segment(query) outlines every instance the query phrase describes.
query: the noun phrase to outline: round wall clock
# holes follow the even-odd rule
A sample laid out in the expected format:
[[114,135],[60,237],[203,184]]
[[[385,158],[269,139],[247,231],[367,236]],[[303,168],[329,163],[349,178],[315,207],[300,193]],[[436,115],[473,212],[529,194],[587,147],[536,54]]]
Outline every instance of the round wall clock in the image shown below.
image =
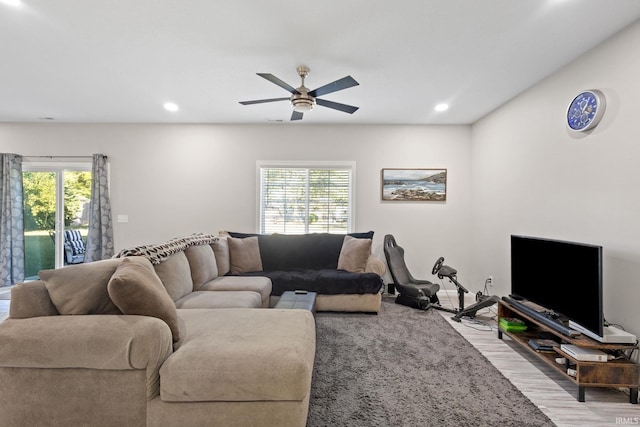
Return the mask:
[[577,95],[570,104],[567,111],[567,124],[570,130],[575,131],[586,131],[595,127],[601,119],[604,113],[605,107],[605,98],[602,92],[598,90],[587,90]]

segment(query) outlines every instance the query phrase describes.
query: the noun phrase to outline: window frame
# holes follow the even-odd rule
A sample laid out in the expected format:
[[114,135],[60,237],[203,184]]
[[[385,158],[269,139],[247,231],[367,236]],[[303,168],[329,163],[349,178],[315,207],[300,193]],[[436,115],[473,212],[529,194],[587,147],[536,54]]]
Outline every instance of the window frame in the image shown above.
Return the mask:
[[[346,233],[349,233],[356,229],[355,222],[356,213],[355,200],[356,176],[356,162],[354,161],[288,161],[280,161],[258,160],[256,164],[256,229],[260,233],[264,233],[262,221],[262,206],[263,202],[262,185],[262,169],[275,168],[285,169],[289,168],[294,169],[338,169],[349,170],[350,174],[350,182],[348,194],[347,225]],[[306,226],[308,232],[308,223]]]

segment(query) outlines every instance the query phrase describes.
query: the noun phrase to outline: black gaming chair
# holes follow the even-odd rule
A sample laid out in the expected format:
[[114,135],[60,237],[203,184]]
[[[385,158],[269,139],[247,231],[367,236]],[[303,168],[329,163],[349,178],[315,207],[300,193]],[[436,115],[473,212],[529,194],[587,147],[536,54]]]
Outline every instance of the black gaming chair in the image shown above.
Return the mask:
[[464,304],[464,294],[469,292],[464,286],[459,283],[456,276],[458,271],[444,264],[444,258],[440,257],[433,266],[432,273],[440,278],[447,277],[457,288],[459,304],[459,308],[442,307],[436,294],[440,290],[440,286],[425,280],[415,279],[408,270],[404,260],[404,250],[396,244],[395,239],[392,235],[385,235],[384,240],[384,250],[389,270],[399,292],[396,298],[396,303],[424,310],[431,308],[448,312],[454,313],[453,320],[460,322],[462,317],[475,317],[477,311],[499,302],[499,296],[476,295],[477,302],[465,309]]
[[399,293],[395,301],[396,303],[425,310],[431,307],[432,305],[439,306],[439,300],[436,294],[440,289],[439,285],[426,280],[417,279],[412,276],[405,263],[404,258],[404,249],[397,245],[394,237],[388,234],[384,238],[384,251],[390,273],[394,282],[395,286]]

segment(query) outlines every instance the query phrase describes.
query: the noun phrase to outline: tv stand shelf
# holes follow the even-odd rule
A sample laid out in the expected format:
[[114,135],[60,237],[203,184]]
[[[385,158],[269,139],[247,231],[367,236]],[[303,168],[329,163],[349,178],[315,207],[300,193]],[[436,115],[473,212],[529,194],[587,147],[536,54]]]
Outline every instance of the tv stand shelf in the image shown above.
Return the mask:
[[[515,343],[524,348],[548,365],[569,379],[578,386],[577,401],[585,402],[585,387],[612,387],[629,388],[630,394],[630,403],[638,404],[639,373],[638,364],[626,358],[616,359],[605,362],[578,361],[556,348],[554,352],[537,352],[528,344],[529,340],[539,338],[542,333],[548,336],[553,335],[563,343],[570,344],[585,348],[599,349],[605,351],[626,350],[637,349],[638,345],[601,343],[583,335],[569,337],[549,327],[505,301],[501,300],[498,305],[498,318],[518,318],[524,321],[528,327],[526,331],[518,332],[512,331],[508,332],[498,327],[498,338],[502,340],[503,334],[510,337]],[[576,377],[566,373],[570,365],[575,365]],[[559,364],[554,360],[558,357],[566,357],[567,364]]]

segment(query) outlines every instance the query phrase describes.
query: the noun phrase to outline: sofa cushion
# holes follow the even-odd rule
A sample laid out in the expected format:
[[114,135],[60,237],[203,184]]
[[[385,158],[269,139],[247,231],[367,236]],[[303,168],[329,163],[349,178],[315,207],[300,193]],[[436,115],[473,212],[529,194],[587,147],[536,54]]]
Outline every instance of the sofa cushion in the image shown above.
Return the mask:
[[359,273],[364,273],[371,250],[372,240],[370,239],[358,239],[351,236],[345,236],[338,262],[338,269]]
[[[338,260],[344,240],[345,234],[317,233],[294,235],[273,234],[267,235],[232,232],[228,232],[229,236],[236,238],[258,237],[259,247],[263,270],[268,271],[303,269],[337,269]],[[356,238],[372,239],[374,231],[360,233],[352,233],[346,234]]]
[[176,301],[193,291],[193,285],[189,263],[184,252],[180,251],[170,256],[165,260],[159,263],[154,265],[154,269],[162,282],[173,301]]
[[101,314],[120,314],[121,312],[110,299],[107,290],[107,283],[123,259],[108,259],[82,264],[70,265],[59,269],[43,270],[39,272],[39,277],[44,283],[51,299],[58,312],[62,315]]
[[301,269],[297,270],[286,270],[245,273],[239,276],[266,276],[272,281],[272,295],[277,296],[281,295],[284,291],[297,289],[311,291],[321,294],[374,294],[380,292],[383,285],[383,280],[377,273],[354,273],[343,270],[331,269],[324,269],[320,270],[310,269]]
[[369,257],[366,264],[365,272],[372,272],[377,274],[381,277],[385,275],[386,271],[386,265],[383,261],[372,254]]
[[263,235],[258,237],[260,244],[260,252],[263,263],[264,271],[287,270],[299,268],[321,268],[322,266],[334,264],[337,260],[337,256],[334,258],[331,250],[327,251],[324,245],[334,237],[330,235],[314,234],[292,235],[275,234],[273,235]]
[[109,281],[107,287],[108,293],[115,304],[125,315],[141,315],[155,317],[164,321],[170,328],[174,342],[178,341],[180,337],[176,307],[149,261],[147,261],[148,265],[139,264],[134,262],[129,258],[124,258]]
[[315,353],[315,322],[312,314],[305,310],[263,310],[230,309],[208,310],[191,309],[177,311],[189,332],[177,345],[176,351],[168,358],[160,369],[161,381],[161,399],[166,402],[241,401],[301,401],[309,396]]
[[196,309],[200,308],[205,309],[236,308],[262,308],[262,301],[261,296],[258,292],[236,291],[222,291],[218,292],[202,291],[194,291],[175,302],[175,306],[179,309]]
[[257,237],[250,237],[242,239],[231,237],[227,239],[229,247],[230,265],[230,272],[234,274],[250,272],[263,271],[260,254],[259,245]]
[[269,308],[272,287],[271,281],[268,277],[260,276],[221,276],[203,285],[200,289],[202,291],[251,291],[259,293],[262,299],[262,308]]
[[196,245],[188,248],[184,251],[190,266],[193,290],[197,290],[205,283],[215,279],[218,275],[218,271],[214,253],[211,245]]
[[230,270],[229,248],[228,244],[227,237],[221,236],[218,240],[211,245],[214,252],[219,276],[222,276],[228,273]]

